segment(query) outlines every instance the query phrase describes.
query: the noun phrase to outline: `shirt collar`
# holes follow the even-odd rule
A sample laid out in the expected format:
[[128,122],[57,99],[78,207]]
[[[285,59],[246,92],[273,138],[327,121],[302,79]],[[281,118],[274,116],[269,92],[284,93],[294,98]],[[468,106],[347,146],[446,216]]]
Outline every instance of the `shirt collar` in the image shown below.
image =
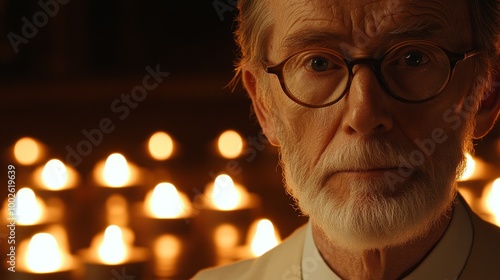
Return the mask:
[[[453,211],[453,215],[450,223],[445,233],[436,245],[423,261],[409,274],[403,280],[426,279],[458,279],[466,263],[472,246],[473,236],[473,231],[471,219],[460,195],[459,195]],[[310,220],[307,225],[301,264],[302,280],[312,279],[323,280],[341,280],[328,266],[320,255],[312,235],[312,226]]]

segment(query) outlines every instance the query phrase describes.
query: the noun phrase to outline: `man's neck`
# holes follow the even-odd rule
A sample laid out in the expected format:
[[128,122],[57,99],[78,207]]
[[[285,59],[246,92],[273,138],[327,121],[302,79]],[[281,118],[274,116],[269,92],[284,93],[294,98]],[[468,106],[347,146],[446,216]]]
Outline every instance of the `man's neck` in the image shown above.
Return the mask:
[[451,213],[446,213],[436,225],[436,226],[423,236],[399,246],[374,249],[363,251],[356,251],[336,246],[326,238],[319,228],[313,225],[312,230],[315,243],[320,253],[327,264],[337,275],[343,279],[400,279],[415,268],[422,261],[444,234],[451,220]]

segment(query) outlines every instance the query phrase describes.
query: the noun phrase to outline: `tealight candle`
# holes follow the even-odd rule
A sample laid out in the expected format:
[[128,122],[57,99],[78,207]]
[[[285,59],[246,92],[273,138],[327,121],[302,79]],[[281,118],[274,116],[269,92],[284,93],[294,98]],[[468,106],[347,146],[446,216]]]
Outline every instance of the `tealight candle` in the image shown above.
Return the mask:
[[271,221],[267,219],[261,219],[256,221],[251,228],[249,236],[250,242],[250,246],[252,255],[256,257],[260,256],[266,252],[273,248],[279,244],[281,240],[278,231],[274,227]]
[[218,175],[212,184],[208,185],[205,191],[206,207],[223,211],[237,210],[252,207],[259,202],[257,197],[248,193],[244,187],[238,184],[235,184],[231,177],[225,174]]
[[83,250],[79,253],[82,258],[85,267],[83,279],[109,279],[113,277],[113,271],[120,273],[124,269],[129,276],[141,279],[144,275],[145,271],[145,266],[148,259],[148,253],[145,248],[133,247],[133,241],[134,239],[132,231],[126,228],[122,228],[115,225],[109,225],[104,232],[95,236],[91,244],[90,248]]
[[33,183],[40,195],[47,199],[50,198],[57,198],[71,204],[73,191],[80,182],[80,177],[78,173],[74,168],[67,166],[61,161],[57,159],[51,159],[43,166],[38,167],[33,173],[32,178]]
[[36,234],[29,240],[22,241],[19,247],[19,259],[14,279],[18,279],[43,280],[47,279],[54,280],[60,279],[64,280],[71,279],[75,266],[73,258],[63,247],[58,244],[57,239],[50,233],[43,232]]
[[[231,177],[225,174],[217,176],[214,182],[206,187],[203,197],[197,197],[197,202],[200,206],[201,210],[199,220],[203,229],[209,233],[209,237],[213,235],[217,227],[223,224],[230,224],[236,228],[237,235],[236,240],[236,244],[241,245],[245,243],[245,237],[250,225],[255,218],[259,216],[261,202],[258,196],[250,193],[241,185],[235,184]],[[215,247],[217,247],[216,240],[212,239],[208,241]]]
[[140,171],[138,167],[132,163],[129,162],[122,154],[118,153],[114,153],[110,155],[105,161],[101,161],[97,163],[94,169],[93,176],[96,183],[101,186],[112,188],[123,188],[133,186],[138,184],[140,179],[139,176]]
[[144,171],[134,164],[129,162],[124,156],[118,153],[113,153],[105,161],[101,161],[96,164],[93,173],[93,178],[99,192],[98,196],[105,199],[111,195],[117,193],[123,195],[127,200],[135,202],[139,201],[143,194],[142,194],[138,184],[145,183],[140,180],[146,180],[146,178],[142,176]]
[[7,221],[16,223],[16,237],[20,240],[26,238],[36,232],[41,231],[50,224],[60,220],[62,213],[54,207],[48,207],[44,201],[44,200],[37,196],[31,188],[25,187],[19,189],[15,196],[15,200],[8,200],[3,209],[3,215]]
[[247,239],[247,243],[239,248],[238,257],[242,259],[254,257],[258,257],[262,255],[279,244],[281,241],[279,234],[270,220],[266,219],[259,219],[253,223],[249,230]]
[[154,189],[148,192],[143,203],[138,203],[134,212],[138,214],[134,220],[136,228],[140,231],[145,243],[149,243],[149,241],[166,232],[173,234],[186,235],[189,230],[189,220],[193,218],[195,213],[189,199],[186,194],[179,192],[172,183],[163,182],[156,185]]
[[190,217],[192,211],[189,200],[185,194],[178,191],[174,185],[170,183],[159,183],[154,189],[147,194],[144,206],[144,210],[149,216],[161,219],[176,218],[186,218]]

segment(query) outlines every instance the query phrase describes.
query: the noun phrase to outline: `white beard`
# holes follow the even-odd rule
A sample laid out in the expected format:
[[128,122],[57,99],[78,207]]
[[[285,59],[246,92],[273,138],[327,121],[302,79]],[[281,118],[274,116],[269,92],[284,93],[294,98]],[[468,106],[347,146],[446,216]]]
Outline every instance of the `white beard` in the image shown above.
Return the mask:
[[[400,245],[425,234],[443,217],[452,206],[456,191],[455,182],[464,160],[465,142],[464,130],[451,132],[446,142],[436,145],[436,151],[431,155],[434,159],[434,165],[430,168],[428,159],[420,166],[412,166],[416,169],[411,175],[404,178],[404,182],[391,186],[384,177],[366,178],[353,177],[343,174],[332,175],[333,170],[361,168],[377,165],[401,166],[401,158],[408,159],[408,155],[417,148],[412,145],[395,145],[386,139],[368,139],[350,142],[344,147],[332,150],[327,155],[328,148],[319,161],[313,166],[308,165],[306,147],[302,147],[299,139],[282,131],[276,131],[281,145],[281,161],[286,181],[287,190],[295,199],[302,212],[310,217],[313,223],[319,227],[329,241],[341,247],[357,250],[366,250]],[[276,127],[285,128],[275,115]],[[398,174],[397,170],[391,173]]]

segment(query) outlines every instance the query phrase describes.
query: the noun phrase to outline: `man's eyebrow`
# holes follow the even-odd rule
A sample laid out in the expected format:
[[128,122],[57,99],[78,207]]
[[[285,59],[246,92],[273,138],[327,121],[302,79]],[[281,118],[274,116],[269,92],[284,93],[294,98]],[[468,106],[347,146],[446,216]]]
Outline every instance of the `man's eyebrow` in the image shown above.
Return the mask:
[[329,31],[320,31],[303,30],[296,32],[289,35],[284,38],[283,43],[280,48],[280,51],[296,51],[307,48],[312,46],[317,47],[328,47],[334,44],[345,41],[345,38],[341,34]]
[[421,20],[421,21],[408,25],[403,25],[396,29],[387,33],[384,37],[384,39],[389,39],[393,38],[402,39],[436,39],[443,38],[445,34],[443,25],[437,23],[433,21],[427,21]]
[[[289,53],[312,47],[338,48],[341,43],[350,44],[342,34],[330,31],[301,30],[285,37],[279,51],[289,52]],[[444,35],[444,29],[442,25],[435,22],[427,21],[422,20],[413,24],[407,25],[403,25],[382,35],[378,41],[383,42],[399,41],[408,40],[435,40],[442,39]],[[358,34],[355,35],[365,41],[369,40],[378,35],[376,30],[367,35],[366,33],[360,34],[359,32],[364,32],[358,29]]]

